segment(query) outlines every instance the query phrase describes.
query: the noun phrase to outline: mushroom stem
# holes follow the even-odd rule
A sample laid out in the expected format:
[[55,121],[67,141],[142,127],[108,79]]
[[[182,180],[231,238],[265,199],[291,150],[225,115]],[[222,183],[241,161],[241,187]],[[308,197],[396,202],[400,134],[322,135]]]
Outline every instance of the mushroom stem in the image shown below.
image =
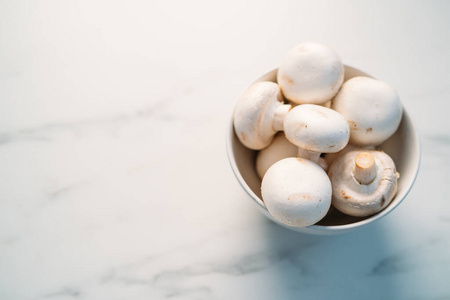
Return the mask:
[[359,183],[363,185],[367,185],[371,183],[376,177],[377,173],[377,169],[375,161],[373,156],[369,153],[365,152],[360,152],[355,158],[355,164],[353,170],[353,174],[355,178]]
[[320,153],[318,152],[310,151],[299,147],[297,157],[307,159],[315,163],[318,163],[320,157]]
[[288,104],[281,104],[283,105],[279,105],[275,110],[275,112],[272,126],[275,131],[283,131],[284,129],[284,125],[283,127],[285,117],[291,109],[292,107],[292,105]]

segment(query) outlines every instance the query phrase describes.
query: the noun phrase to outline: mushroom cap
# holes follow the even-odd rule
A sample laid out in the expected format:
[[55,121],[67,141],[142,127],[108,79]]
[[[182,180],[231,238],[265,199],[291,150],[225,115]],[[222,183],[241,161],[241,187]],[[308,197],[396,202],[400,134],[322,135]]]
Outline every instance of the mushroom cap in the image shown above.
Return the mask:
[[344,83],[341,89],[332,102],[332,108],[342,114],[347,120],[350,126],[350,143],[361,146],[374,145],[379,145],[389,138],[397,129],[400,123],[402,116],[402,106],[397,93],[392,87],[385,83],[368,77],[361,76],[352,78]]
[[306,159],[296,158],[285,158],[272,165],[266,173],[262,181],[261,191],[264,202],[269,212],[275,219],[284,224],[297,227],[304,227],[312,225],[318,222],[325,216],[329,209],[331,204],[331,183],[327,175],[320,166]]
[[331,181],[333,190],[332,203],[335,208],[344,213],[353,216],[362,217],[369,216],[378,212],[385,208],[391,201],[396,193],[398,173],[396,172],[395,165],[391,157],[382,151],[364,150],[364,152],[370,153],[376,162],[377,174],[374,180],[370,183],[366,185],[361,184],[354,176],[353,169],[355,165],[355,158],[362,151],[351,151],[337,158],[330,167],[328,174]]
[[289,142],[285,137],[284,133],[280,132],[276,134],[276,135],[273,141],[269,146],[262,150],[258,152],[256,159],[256,169],[258,176],[262,179],[267,171],[273,164],[282,159],[290,157],[297,157],[298,148],[297,146]]
[[306,150],[322,153],[332,153],[337,152],[344,148],[348,143],[350,130],[346,119],[339,113],[331,109],[322,106],[310,104],[306,104],[293,107],[285,119],[284,124],[284,131],[287,139],[292,143]]
[[234,126],[236,134],[243,145],[254,150],[259,150],[269,146],[273,139],[276,132],[272,127],[275,111],[278,106],[283,104],[283,98],[280,89],[276,83],[267,81],[253,83],[240,97],[235,108],[234,115]]
[[330,100],[335,96],[343,82],[344,76],[344,66],[338,54],[331,48],[323,44],[316,42],[306,42],[296,46],[287,53],[283,59],[278,70],[277,81],[285,97],[291,101],[300,104],[310,103],[313,104],[322,104]]

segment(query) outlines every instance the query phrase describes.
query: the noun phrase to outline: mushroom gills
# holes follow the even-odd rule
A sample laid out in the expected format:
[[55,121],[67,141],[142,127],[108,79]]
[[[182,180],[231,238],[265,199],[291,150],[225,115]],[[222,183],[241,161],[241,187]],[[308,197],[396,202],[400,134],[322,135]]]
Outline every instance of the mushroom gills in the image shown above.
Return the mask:
[[398,174],[395,169],[395,165],[391,158],[385,153],[381,151],[352,151],[345,154],[334,161],[330,167],[329,174],[333,190],[332,202],[336,209],[344,213],[352,216],[361,217],[369,216],[378,212],[385,208],[392,200],[396,193]]

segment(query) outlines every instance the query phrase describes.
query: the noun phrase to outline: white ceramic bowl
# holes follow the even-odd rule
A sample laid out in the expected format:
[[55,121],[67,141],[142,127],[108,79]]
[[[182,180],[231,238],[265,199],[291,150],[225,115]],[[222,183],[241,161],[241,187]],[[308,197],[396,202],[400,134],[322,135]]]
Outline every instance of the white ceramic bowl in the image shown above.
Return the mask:
[[[369,217],[364,218],[352,217],[341,213],[335,209],[325,218],[318,223],[308,227],[293,227],[285,225],[279,222],[272,217],[265,206],[261,196],[261,181],[258,176],[255,169],[255,158],[257,151],[251,150],[241,144],[235,133],[233,125],[233,118],[231,118],[231,124],[227,133],[227,151],[229,160],[233,171],[237,179],[242,187],[253,201],[260,212],[273,221],[289,229],[299,232],[324,235],[342,233],[356,229],[380,219],[389,213],[399,205],[404,199],[412,187],[416,178],[419,169],[420,161],[420,145],[418,135],[406,110],[404,109],[401,123],[396,133],[379,147],[391,156],[395,163],[400,176],[398,183],[398,190],[396,195],[392,201],[385,209],[378,213]],[[358,76],[370,76],[363,72],[345,65],[345,80]],[[271,81],[276,82],[277,68],[255,81]]]

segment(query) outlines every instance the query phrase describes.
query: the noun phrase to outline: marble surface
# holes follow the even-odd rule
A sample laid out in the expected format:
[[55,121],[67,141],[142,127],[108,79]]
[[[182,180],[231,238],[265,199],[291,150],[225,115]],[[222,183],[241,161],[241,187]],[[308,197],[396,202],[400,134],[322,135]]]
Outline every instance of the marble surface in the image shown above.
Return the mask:
[[[0,1],[0,300],[47,299],[347,299],[450,299],[450,205],[449,198],[450,164],[446,157],[450,152],[449,89],[450,67],[450,2],[446,1],[283,1],[279,2],[241,1],[212,2],[204,1]],[[294,45],[305,40],[323,41],[336,49],[346,64],[359,68],[395,86],[422,137],[422,164],[416,184],[404,202],[387,217],[360,230],[337,236],[312,236],[295,233],[274,224],[259,213],[244,193],[232,173],[225,153],[225,134],[236,98],[255,78],[277,66],[284,53]]]

